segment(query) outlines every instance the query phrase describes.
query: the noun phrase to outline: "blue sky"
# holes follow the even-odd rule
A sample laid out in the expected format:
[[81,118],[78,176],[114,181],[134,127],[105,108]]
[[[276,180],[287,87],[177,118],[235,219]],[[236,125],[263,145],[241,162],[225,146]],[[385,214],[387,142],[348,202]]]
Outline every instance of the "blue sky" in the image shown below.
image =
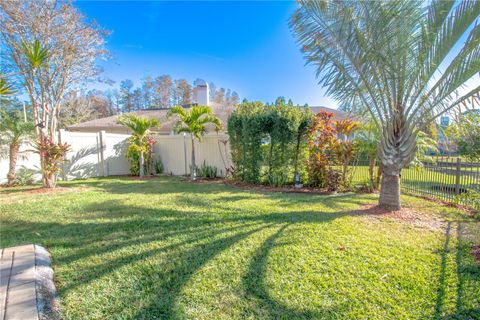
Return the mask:
[[141,78],[149,74],[153,76],[169,74],[174,78],[184,78],[191,82],[197,78],[202,78],[219,86],[230,88],[238,92],[241,98],[252,100],[272,101],[279,96],[284,96],[299,104],[320,105],[336,107],[336,102],[324,96],[324,92],[316,81],[313,66],[305,66],[302,56],[288,27],[288,20],[297,5],[293,2],[283,1],[270,1],[256,2],[250,1],[236,2],[228,1],[194,2],[81,1],[74,3],[89,19],[94,19],[104,28],[112,32],[108,39],[107,47],[113,56],[111,60],[103,64],[105,70],[104,75],[119,83],[122,79],[131,78],[137,86]]

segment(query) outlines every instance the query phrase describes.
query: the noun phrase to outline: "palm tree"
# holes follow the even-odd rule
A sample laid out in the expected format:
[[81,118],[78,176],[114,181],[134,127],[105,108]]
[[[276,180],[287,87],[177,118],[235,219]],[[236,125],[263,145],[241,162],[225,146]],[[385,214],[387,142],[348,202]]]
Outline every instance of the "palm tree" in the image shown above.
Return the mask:
[[127,114],[118,118],[117,122],[127,127],[131,130],[136,142],[139,149],[140,154],[139,161],[139,174],[141,178],[144,177],[144,157],[146,138],[150,133],[150,128],[158,127],[160,123],[157,119],[138,116],[134,114]]
[[[33,120],[37,138],[36,144],[40,157],[40,164],[42,175],[42,183],[45,188],[55,188],[56,182],[55,171],[48,168],[57,168],[58,166],[53,163],[47,163],[46,155],[48,154],[44,148],[54,141],[54,136],[55,132],[50,132],[50,136],[49,143],[46,143],[44,129],[46,126],[47,113],[45,109],[44,109],[42,113],[38,106],[39,102],[34,99],[32,99]],[[35,39],[33,43],[29,43],[22,39],[20,45],[20,49],[25,60],[24,62],[28,67],[28,72],[35,76],[48,66],[48,60],[50,56],[49,50],[41,44],[39,40]],[[40,105],[45,108],[43,101],[41,101]],[[68,150],[66,149],[60,148],[57,150]],[[53,114],[52,116],[57,116]]]
[[196,179],[195,151],[194,140],[201,141],[202,136],[206,133],[206,124],[213,124],[217,133],[222,127],[221,120],[215,116],[211,108],[207,106],[194,106],[188,111],[184,108],[180,106],[174,106],[170,112],[169,116],[176,114],[178,118],[176,129],[177,134],[178,133],[182,132],[191,134],[192,151],[191,160],[191,179],[194,180]]
[[381,1],[361,1],[351,0],[339,1],[299,0],[299,8],[292,17],[290,23],[308,63],[315,65],[320,82],[326,87],[328,94],[338,101],[359,101],[370,113],[382,133],[379,149],[379,158],[384,167],[379,204],[385,208],[400,209],[400,171],[414,159],[416,151],[416,139],[420,123],[429,123],[439,116],[475,97],[479,101],[480,83],[472,81],[474,89],[465,87],[466,82],[480,73],[480,25],[478,19],[480,12],[480,1],[407,1],[403,0]]
[[0,130],[2,139],[1,144],[9,144],[9,170],[7,176],[8,181],[7,184],[11,185],[15,184],[16,176],[16,165],[21,144],[28,138],[32,136],[34,132],[34,126],[32,122],[26,122],[24,121],[22,112],[18,111],[14,112],[8,112],[4,110],[0,110]]
[[370,120],[364,124],[356,134],[354,138],[361,154],[366,155],[369,165],[369,174],[370,186],[371,192],[378,187],[378,183],[375,182],[374,175],[375,163],[377,158],[378,150],[378,146],[380,142],[380,133],[378,128],[372,120]]

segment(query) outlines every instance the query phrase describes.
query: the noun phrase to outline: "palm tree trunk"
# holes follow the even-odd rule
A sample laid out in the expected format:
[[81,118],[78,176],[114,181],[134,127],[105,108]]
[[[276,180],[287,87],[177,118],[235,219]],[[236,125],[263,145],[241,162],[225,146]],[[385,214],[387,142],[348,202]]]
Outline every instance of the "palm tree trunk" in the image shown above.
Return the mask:
[[192,149],[191,166],[191,180],[196,180],[196,169],[195,158],[195,154],[194,139],[192,135]]
[[381,187],[379,203],[380,206],[389,210],[398,210],[401,208],[400,195],[400,170],[395,166],[384,166],[383,170]]
[[16,176],[16,163],[17,161],[20,144],[16,143],[12,143],[11,145],[10,143],[9,163],[9,170],[7,176],[8,181],[8,185],[11,186],[15,184]]
[[140,178],[143,178],[144,176],[144,153],[142,147],[140,149],[139,167],[139,174]]
[[56,186],[56,176],[55,174],[45,173],[43,177],[43,186],[46,188],[55,188]]

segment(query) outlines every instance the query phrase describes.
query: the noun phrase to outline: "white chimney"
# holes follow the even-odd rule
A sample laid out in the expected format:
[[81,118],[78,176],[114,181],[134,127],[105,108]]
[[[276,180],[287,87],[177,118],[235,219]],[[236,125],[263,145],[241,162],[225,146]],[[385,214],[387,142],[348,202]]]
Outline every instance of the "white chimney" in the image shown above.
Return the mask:
[[197,79],[194,81],[193,98],[194,102],[198,104],[199,105],[204,105],[208,106],[210,105],[209,98],[209,90],[207,82],[202,79]]

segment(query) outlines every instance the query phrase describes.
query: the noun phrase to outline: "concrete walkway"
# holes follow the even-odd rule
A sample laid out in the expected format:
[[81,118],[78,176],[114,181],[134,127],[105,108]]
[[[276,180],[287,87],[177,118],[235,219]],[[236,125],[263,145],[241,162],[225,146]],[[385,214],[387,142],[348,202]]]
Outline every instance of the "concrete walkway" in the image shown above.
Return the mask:
[[26,245],[1,249],[0,274],[0,320],[23,320],[56,319],[55,312],[51,312],[55,309],[56,299],[56,295],[53,283],[53,272],[50,266],[50,258],[45,249],[36,245],[30,244]]

